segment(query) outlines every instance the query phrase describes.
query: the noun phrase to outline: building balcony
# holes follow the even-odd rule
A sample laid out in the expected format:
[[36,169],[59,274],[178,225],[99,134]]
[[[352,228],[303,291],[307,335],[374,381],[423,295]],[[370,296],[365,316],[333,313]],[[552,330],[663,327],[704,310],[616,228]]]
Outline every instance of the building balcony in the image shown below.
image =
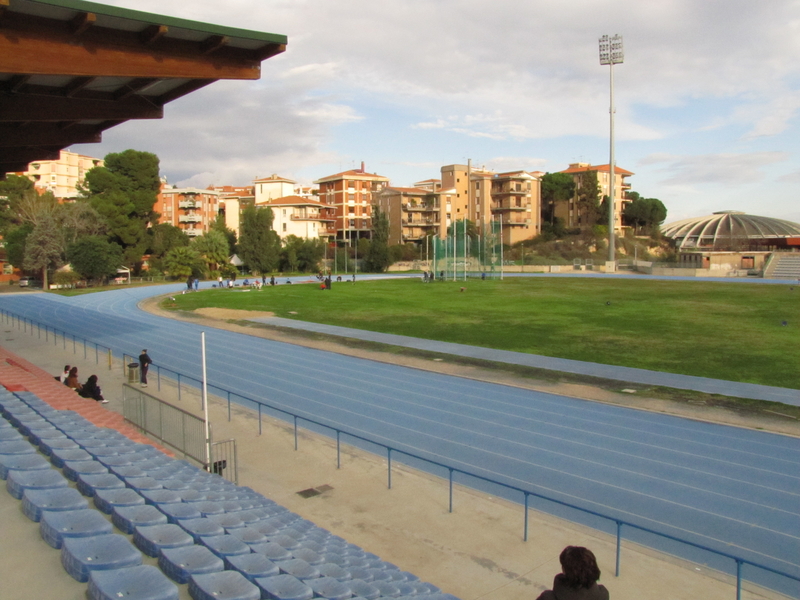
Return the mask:
[[510,211],[514,212],[525,211],[529,210],[531,207],[531,202],[525,202],[517,206],[509,205],[504,206],[504,205],[495,206],[492,208],[492,212],[501,212]]
[[184,209],[194,209],[201,208],[201,203],[194,200],[184,200],[179,202],[179,208]]
[[180,215],[178,220],[182,223],[197,223],[202,222],[202,217],[199,215]]
[[190,237],[194,237],[201,236],[203,233],[202,229],[185,229],[187,230],[183,230],[186,235]]
[[431,205],[431,206],[416,204],[418,205],[410,204],[410,203],[403,206],[404,210],[408,212],[437,212],[440,207]]

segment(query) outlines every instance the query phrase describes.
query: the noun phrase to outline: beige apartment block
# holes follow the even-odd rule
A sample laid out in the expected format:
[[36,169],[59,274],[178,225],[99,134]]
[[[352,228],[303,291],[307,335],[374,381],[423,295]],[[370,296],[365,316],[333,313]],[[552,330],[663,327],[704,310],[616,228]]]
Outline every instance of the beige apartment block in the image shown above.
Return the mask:
[[265,178],[260,178],[253,181],[253,186],[255,201],[257,205],[263,204],[275,199],[288,197],[296,194],[296,181],[273,174]]
[[333,209],[335,217],[334,228],[336,235],[336,239],[350,242],[361,237],[370,238],[372,225],[372,206],[376,199],[375,195],[382,191],[389,183],[389,179],[379,175],[366,172],[362,163],[362,168],[347,171],[321,178],[312,183],[319,186],[319,201]]
[[[575,181],[579,186],[581,174],[590,171],[595,171],[597,175],[600,197],[610,196],[610,164],[592,165],[588,163],[571,163],[569,168],[560,172],[572,175]],[[626,179],[635,174],[625,169],[615,166],[614,173],[614,196],[615,230],[620,230],[622,226],[622,213],[627,202],[627,193],[632,188]],[[556,205],[555,216],[561,218],[568,227],[575,227],[586,225],[585,218],[581,213],[578,203],[573,199],[567,203]]]
[[441,227],[440,193],[418,187],[407,188],[395,187],[387,187],[377,194],[377,204],[383,213],[387,215],[389,223],[389,245],[423,242],[426,237],[439,235]]
[[174,188],[163,185],[153,209],[160,214],[159,223],[167,223],[179,228],[185,233],[191,237],[199,236],[208,231],[219,212],[220,198],[220,192],[208,189],[204,190],[195,188]]
[[537,236],[541,231],[541,190],[540,179],[543,173],[539,172],[530,173],[525,171],[516,171],[496,174],[491,178],[491,214],[494,221],[501,223],[503,243],[509,245]]
[[219,212],[224,214],[226,227],[235,232],[238,238],[240,231],[241,215],[245,208],[254,204],[254,190],[252,186],[215,186],[211,188],[219,193]]
[[16,174],[28,177],[33,181],[36,189],[42,193],[47,191],[52,192],[54,196],[60,200],[73,200],[79,196],[77,185],[83,182],[86,172],[97,166],[103,166],[104,160],[82,155],[62,149],[58,160],[42,160],[29,163],[26,171]]
[[291,235],[306,239],[320,239],[327,240],[335,238],[336,232],[334,226],[336,219],[335,208],[323,203],[316,199],[292,195],[286,197],[273,199],[264,203],[256,203],[258,207],[267,206],[271,208],[274,216],[273,229],[283,239]]

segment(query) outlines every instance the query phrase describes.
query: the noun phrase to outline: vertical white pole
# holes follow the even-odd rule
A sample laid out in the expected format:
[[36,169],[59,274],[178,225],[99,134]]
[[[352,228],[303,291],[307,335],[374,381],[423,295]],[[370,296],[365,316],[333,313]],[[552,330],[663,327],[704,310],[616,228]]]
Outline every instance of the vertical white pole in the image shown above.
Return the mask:
[[464,273],[463,280],[466,281],[467,277],[467,220],[465,217],[463,230],[464,232]]
[[499,217],[500,225],[500,236],[499,240],[500,244],[500,261],[501,265],[500,274],[500,279],[503,280],[504,268],[504,263],[503,240],[503,216],[502,213]]
[[609,210],[608,214],[609,222],[609,254],[608,259],[611,263],[615,261],[615,165],[614,130],[614,115],[615,117],[614,96],[613,61],[610,65],[610,147],[609,175],[610,177],[609,188]]
[[202,399],[204,414],[204,420],[205,448],[207,468],[210,472],[212,468],[211,459],[211,444],[210,433],[209,414],[207,396],[207,381],[206,358],[205,333],[201,331],[202,377]]

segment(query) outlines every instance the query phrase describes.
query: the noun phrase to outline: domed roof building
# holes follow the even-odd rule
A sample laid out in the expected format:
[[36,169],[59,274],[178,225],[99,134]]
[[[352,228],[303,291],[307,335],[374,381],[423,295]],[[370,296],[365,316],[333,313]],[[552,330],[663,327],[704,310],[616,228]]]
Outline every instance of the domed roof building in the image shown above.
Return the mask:
[[772,248],[800,247],[800,224],[780,219],[751,215],[737,211],[720,211],[708,216],[683,220],[665,225],[661,229],[662,234],[674,240],[677,248],[682,249],[734,250],[757,247],[766,250]]

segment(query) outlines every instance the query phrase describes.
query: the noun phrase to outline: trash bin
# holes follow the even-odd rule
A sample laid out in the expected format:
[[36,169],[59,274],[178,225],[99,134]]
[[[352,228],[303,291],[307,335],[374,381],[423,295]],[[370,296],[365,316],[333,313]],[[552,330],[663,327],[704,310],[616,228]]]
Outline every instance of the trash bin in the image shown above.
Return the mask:
[[132,362],[128,364],[128,383],[135,384],[139,382],[139,362]]

